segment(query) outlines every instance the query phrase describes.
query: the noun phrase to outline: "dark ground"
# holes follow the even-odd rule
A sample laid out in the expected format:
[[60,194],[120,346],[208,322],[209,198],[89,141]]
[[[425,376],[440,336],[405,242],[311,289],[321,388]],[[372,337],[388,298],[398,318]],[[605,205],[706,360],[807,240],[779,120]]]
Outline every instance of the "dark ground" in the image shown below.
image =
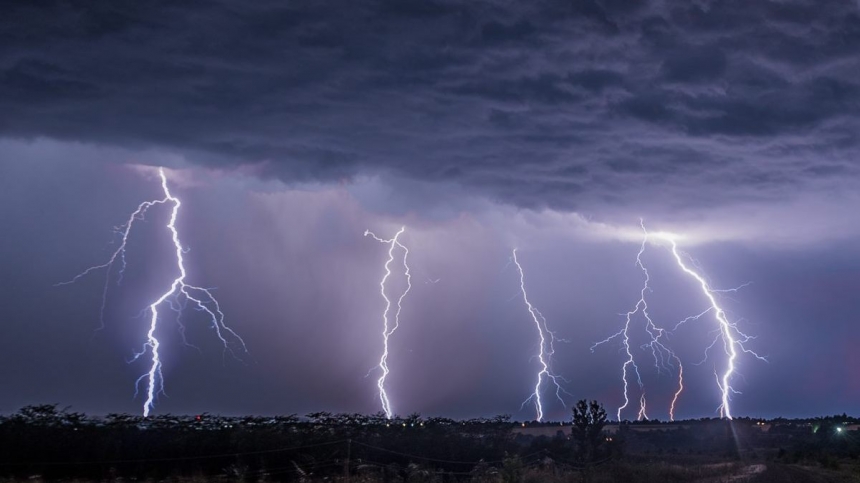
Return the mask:
[[637,422],[602,426],[592,439],[584,438],[570,422],[541,424],[512,422],[506,417],[463,421],[415,416],[387,420],[380,415],[314,413],[301,418],[294,416],[229,418],[209,415],[141,417],[117,414],[94,418],[49,405],[26,407],[14,415],[0,419],[0,482],[47,481],[92,482],[96,481],[197,482],[221,481],[324,482],[496,482],[501,483],[524,482],[860,482],[860,435],[856,420],[845,415],[803,420],[702,419],[671,423]]

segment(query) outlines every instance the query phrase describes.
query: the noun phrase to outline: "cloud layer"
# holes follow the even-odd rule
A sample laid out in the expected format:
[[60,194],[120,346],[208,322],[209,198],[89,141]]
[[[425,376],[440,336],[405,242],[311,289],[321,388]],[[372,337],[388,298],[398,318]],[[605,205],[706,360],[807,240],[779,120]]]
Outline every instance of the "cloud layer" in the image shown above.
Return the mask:
[[21,138],[48,137],[133,148],[154,147],[184,154],[190,161],[215,168],[254,165],[260,174],[290,182],[378,175],[461,187],[502,203],[598,213],[629,212],[664,218],[693,218],[704,209],[724,207],[734,214],[748,206],[814,202],[835,204],[859,182],[857,129],[860,16],[855,2],[768,1],[624,2],[610,0],[569,2],[453,1],[429,0],[418,4],[384,0],[346,2],[221,2],[205,9],[193,1],[141,5],[80,2],[25,3],[10,9],[0,21],[0,136]]

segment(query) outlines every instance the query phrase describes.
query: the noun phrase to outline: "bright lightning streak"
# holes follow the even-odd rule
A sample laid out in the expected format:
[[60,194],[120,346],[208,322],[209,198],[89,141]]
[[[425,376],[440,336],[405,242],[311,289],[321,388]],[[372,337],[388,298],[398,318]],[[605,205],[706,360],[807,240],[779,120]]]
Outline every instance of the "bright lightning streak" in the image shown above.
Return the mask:
[[683,381],[683,366],[680,360],[677,356],[674,356],[679,368],[679,387],[674,395],[670,405],[669,416],[670,414],[670,421],[674,421],[675,409],[676,404],[678,399],[684,388]]
[[[642,256],[648,242],[648,234],[642,222],[642,228],[644,236],[636,257],[636,265],[642,271],[644,280],[640,293],[640,297],[632,309],[625,314],[625,323],[621,330],[607,338],[592,345],[591,350],[594,351],[596,347],[609,342],[616,338],[620,338],[626,357],[622,367],[623,398],[625,402],[617,409],[616,420],[621,421],[621,412],[630,405],[629,390],[629,373],[631,367],[641,391],[644,387],[639,368],[635,361],[630,344],[630,330],[633,319],[640,312],[645,321],[645,330],[651,340],[643,346],[651,349],[655,367],[659,373],[671,368],[671,358],[680,362],[673,352],[664,345],[661,340],[667,332],[655,324],[649,315],[646,295],[651,289],[649,285],[650,275],[642,260]],[[645,412],[646,402],[645,395],[643,390],[640,400],[640,406],[637,419],[647,418]],[[683,390],[682,377],[679,373],[679,389],[670,408],[670,415],[674,413],[674,402]]]
[[[143,219],[145,212],[151,207],[158,204],[172,204],[173,206],[167,227],[170,232],[175,250],[178,275],[173,281],[169,289],[148,306],[151,316],[143,349],[134,355],[134,361],[149,351],[151,355],[150,369],[137,380],[136,387],[146,378],[146,399],[143,406],[143,416],[147,417],[154,406],[156,395],[164,392],[164,385],[160,352],[160,343],[156,336],[158,317],[158,307],[164,303],[178,312],[190,301],[196,304],[197,309],[206,313],[209,317],[216,335],[223,345],[225,350],[236,356],[225,334],[240,343],[243,351],[248,352],[243,339],[224,323],[224,315],[217,300],[213,296],[209,289],[190,285],[185,282],[187,274],[183,256],[186,251],[182,246],[176,226],[176,222],[181,204],[180,200],[171,194],[163,168],[159,168],[159,172],[164,199],[142,202],[121,228],[121,244],[106,263],[88,268],[71,280],[59,285],[71,283],[94,271],[105,269],[107,273],[103,294],[101,310],[102,327],[111,268],[118,258],[122,261],[118,281],[120,281],[126,266],[125,252],[128,240],[134,221]],[[184,341],[184,327],[179,321],[181,333]],[[184,301],[178,300],[184,296]]]
[[[390,371],[387,362],[389,354],[389,339],[399,326],[400,315],[402,310],[402,302],[411,288],[411,275],[407,260],[409,251],[399,240],[399,236],[406,230],[403,226],[392,239],[382,239],[369,230],[365,231],[364,236],[370,236],[379,242],[389,244],[388,259],[384,265],[385,274],[380,282],[380,292],[385,302],[385,309],[383,313],[383,350],[378,367],[383,371],[377,382],[381,404],[387,418],[391,419],[393,415],[389,398],[385,389],[385,381]],[[404,269],[404,275],[406,279],[406,288],[397,299],[393,322],[388,321],[392,303],[386,294],[386,282],[391,274],[390,266],[395,257],[394,251],[398,246],[403,252],[402,262]]]
[[556,386],[556,396],[564,406],[566,403],[560,393],[565,392],[558,381],[562,378],[551,371],[550,363],[554,350],[555,335],[548,329],[546,320],[538,310],[529,301],[525,287],[524,272],[517,258],[517,248],[512,251],[512,260],[518,269],[520,281],[520,289],[525,303],[538,332],[540,343],[537,358],[541,368],[537,375],[537,379],[533,394],[522,404],[524,405],[534,399],[536,410],[536,421],[543,421],[543,406],[540,391],[545,377]]
[[646,399],[644,391],[641,395],[640,400],[640,408],[637,416],[637,420],[645,420],[649,419],[646,412]]
[[745,348],[744,343],[753,338],[740,331],[736,325],[728,321],[725,311],[719,305],[714,294],[722,291],[712,289],[706,280],[698,273],[687,266],[684,262],[678,249],[675,237],[665,233],[657,235],[671,244],[671,251],[680,269],[697,281],[702,292],[710,303],[710,308],[704,312],[691,318],[697,319],[709,311],[713,311],[718,322],[725,352],[728,356],[727,367],[722,376],[717,375],[717,384],[722,394],[719,409],[721,417],[732,419],[730,403],[730,397],[733,393],[738,394],[739,392],[733,389],[730,383],[736,368],[736,359],[738,355],[738,349],[742,352],[748,353],[761,360],[767,360],[754,352]]

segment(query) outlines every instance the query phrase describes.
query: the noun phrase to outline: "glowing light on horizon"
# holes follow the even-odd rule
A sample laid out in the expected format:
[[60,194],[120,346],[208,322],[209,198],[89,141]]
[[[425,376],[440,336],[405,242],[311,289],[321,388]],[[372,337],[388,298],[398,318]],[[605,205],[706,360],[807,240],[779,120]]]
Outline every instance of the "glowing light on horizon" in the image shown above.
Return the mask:
[[[389,346],[389,339],[399,326],[403,300],[411,288],[411,274],[407,261],[409,250],[399,240],[400,235],[406,230],[402,226],[392,239],[382,239],[369,230],[365,231],[364,236],[371,236],[378,242],[389,244],[388,259],[384,265],[385,273],[380,282],[380,293],[385,301],[385,308],[383,312],[383,351],[378,366],[382,372],[377,382],[382,409],[389,420],[393,417],[393,413],[390,401],[385,388],[385,381],[390,371],[388,366]],[[406,279],[406,288],[397,299],[396,308],[393,319],[393,324],[389,319],[389,314],[391,310],[392,302],[386,294],[386,283],[392,272],[390,266],[395,258],[394,250],[398,247],[403,251],[402,263],[404,268],[404,275]]]
[[[178,274],[167,290],[147,307],[151,314],[145,342],[141,351],[134,354],[133,360],[137,360],[148,352],[151,356],[149,370],[137,379],[135,396],[142,381],[146,380],[146,397],[143,407],[143,416],[148,416],[153,408],[158,394],[164,393],[164,383],[160,353],[161,344],[156,336],[159,314],[158,309],[160,305],[166,302],[171,309],[179,313],[189,300],[194,303],[197,309],[207,314],[218,339],[222,342],[225,351],[235,354],[228,338],[237,341],[243,351],[248,352],[244,340],[224,323],[224,313],[209,289],[188,284],[185,280],[187,275],[184,256],[187,250],[182,246],[176,224],[181,201],[170,192],[167,182],[167,178],[163,168],[159,168],[159,172],[164,198],[141,203],[131,215],[126,223],[117,229],[121,237],[121,243],[106,263],[88,268],[70,280],[56,285],[63,285],[73,283],[92,272],[104,269],[106,273],[100,316],[100,329],[104,327],[104,316],[111,271],[116,260],[121,260],[117,283],[121,281],[126,265],[125,257],[128,239],[135,221],[142,220],[148,209],[156,205],[173,204],[169,220],[166,226],[171,235],[176,258],[176,266]],[[178,320],[183,341],[184,341],[184,325]]]

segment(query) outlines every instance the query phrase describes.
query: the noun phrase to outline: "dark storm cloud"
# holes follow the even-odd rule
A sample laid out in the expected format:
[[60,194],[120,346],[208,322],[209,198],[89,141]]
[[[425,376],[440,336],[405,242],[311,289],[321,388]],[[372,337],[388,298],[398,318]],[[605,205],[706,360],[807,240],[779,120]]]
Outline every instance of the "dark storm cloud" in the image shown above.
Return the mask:
[[855,2],[633,2],[603,1],[549,2],[363,0],[350,2],[89,2],[67,1],[26,2],[7,8],[0,23],[0,130],[3,137],[50,137],[132,147],[155,146],[184,153],[194,162],[215,167],[264,162],[263,173],[286,180],[333,179],[379,173],[431,181],[452,181],[509,204],[593,210],[602,205],[661,209],[712,206],[723,200],[789,199],[799,188],[808,192],[856,185],[858,78],[860,71],[860,16]]

